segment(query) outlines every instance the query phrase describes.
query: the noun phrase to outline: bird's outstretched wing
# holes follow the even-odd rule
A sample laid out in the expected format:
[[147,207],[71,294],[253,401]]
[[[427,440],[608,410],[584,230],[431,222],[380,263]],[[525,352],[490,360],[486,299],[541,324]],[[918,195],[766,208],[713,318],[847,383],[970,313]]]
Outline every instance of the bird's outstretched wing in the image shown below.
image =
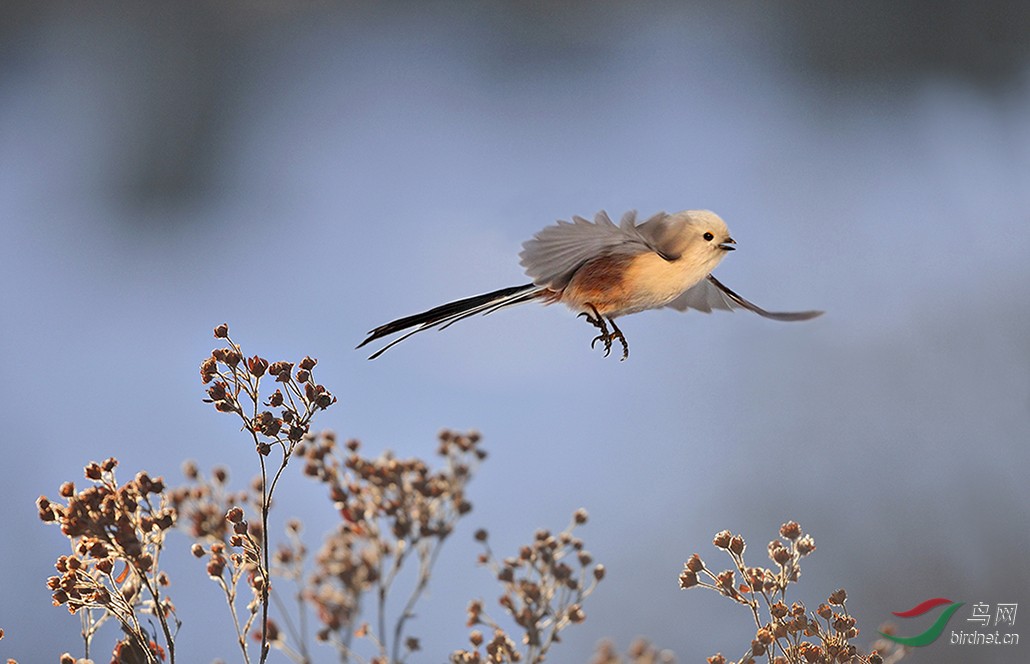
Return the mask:
[[[589,260],[603,255],[622,254],[635,254],[653,250],[652,243],[637,230],[635,211],[626,213],[617,227],[605,212],[601,210],[592,222],[575,215],[571,222],[562,220],[545,228],[523,244],[520,261],[526,272],[536,285],[559,291],[568,284],[576,270]],[[660,213],[652,219],[666,214]]]
[[693,309],[708,313],[715,309],[730,310],[741,308],[751,311],[766,318],[783,321],[798,321],[811,319],[821,315],[823,311],[781,312],[770,312],[748,301],[721,283],[713,275],[709,276],[684,292],[666,306],[682,311]]

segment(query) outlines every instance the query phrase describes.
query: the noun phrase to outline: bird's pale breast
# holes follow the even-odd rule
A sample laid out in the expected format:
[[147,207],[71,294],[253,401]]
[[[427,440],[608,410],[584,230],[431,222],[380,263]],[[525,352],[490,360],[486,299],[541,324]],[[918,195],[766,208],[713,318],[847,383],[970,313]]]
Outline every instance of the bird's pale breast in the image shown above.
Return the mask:
[[586,312],[591,304],[601,314],[607,316],[619,316],[654,308],[662,307],[707,275],[707,266],[694,264],[683,259],[669,261],[654,253],[648,252],[635,255],[612,255],[599,257],[584,264],[575,274],[561,296],[561,301],[574,310]]

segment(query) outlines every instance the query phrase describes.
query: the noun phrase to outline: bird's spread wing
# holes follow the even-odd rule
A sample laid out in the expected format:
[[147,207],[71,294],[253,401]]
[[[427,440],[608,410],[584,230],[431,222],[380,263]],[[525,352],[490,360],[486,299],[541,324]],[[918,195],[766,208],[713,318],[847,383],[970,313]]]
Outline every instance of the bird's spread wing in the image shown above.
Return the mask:
[[712,274],[684,292],[666,306],[682,311],[693,309],[708,313],[715,309],[730,310],[737,308],[742,308],[758,314],[766,318],[783,321],[794,321],[807,320],[821,315],[823,311],[783,312],[769,312],[745,299],[721,283]]
[[635,254],[654,250],[652,243],[638,231],[635,212],[629,212],[623,216],[617,227],[603,210],[597,214],[593,223],[576,215],[571,222],[562,220],[538,232],[534,237],[523,244],[523,250],[520,254],[520,263],[536,285],[560,291],[568,284],[576,270],[589,260],[603,255],[620,254]]

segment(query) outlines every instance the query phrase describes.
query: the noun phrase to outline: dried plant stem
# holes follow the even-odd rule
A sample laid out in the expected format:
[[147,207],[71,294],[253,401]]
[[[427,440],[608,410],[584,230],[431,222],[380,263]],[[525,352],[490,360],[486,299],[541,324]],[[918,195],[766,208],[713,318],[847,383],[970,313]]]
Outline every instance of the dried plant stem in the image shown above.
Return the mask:
[[443,543],[446,539],[446,535],[442,535],[435,544],[422,543],[430,549],[427,554],[424,549],[419,554],[420,563],[417,582],[402,611],[396,622],[394,630],[392,652],[392,661],[397,662],[403,662],[405,658],[398,657],[405,623],[414,616],[414,608],[428,586],[432,568],[434,567]]
[[[237,636],[237,641],[241,649],[245,664],[250,664],[250,660],[246,642],[246,638],[247,628],[240,625],[238,614],[235,604],[236,595],[235,590],[236,586],[235,579],[231,585],[226,583],[220,576],[217,580],[224,591]],[[234,571],[234,575],[238,572]]]
[[[261,473],[262,497],[261,507],[262,535],[261,549],[262,563],[262,569],[259,570],[263,578],[263,583],[261,591],[262,622],[261,629],[261,646],[259,662],[264,664],[269,653],[268,636],[268,613],[270,581],[268,572],[270,568],[268,539],[269,535],[268,522],[270,499],[270,493],[268,489],[266,466],[263,455],[259,454],[259,458]],[[253,432],[256,444],[258,443],[256,432]],[[255,399],[255,410],[258,403]]]
[[311,660],[307,648],[305,622],[306,624],[306,612],[302,597],[298,596],[298,605],[299,619],[301,623],[299,631],[292,621],[289,611],[281,597],[273,589],[270,593],[270,598],[276,605],[291,636],[298,644],[299,650],[294,650],[283,644],[284,653],[292,660],[301,664],[309,664]]
[[[268,640],[268,613],[271,584],[270,573],[270,561],[269,518],[271,501],[273,493],[282,473],[288,464],[289,453],[284,443],[278,441],[283,448],[283,455],[281,463],[274,475],[270,486],[267,480],[267,468],[264,455],[259,454],[262,492],[261,503],[261,520],[262,524],[261,551],[261,567],[259,571],[262,576],[263,582],[261,593],[262,619],[261,630],[261,653],[259,663],[264,664],[270,651]],[[260,444],[256,432],[252,432],[256,445]]]
[[[175,656],[174,639],[169,628],[164,606],[162,604],[159,591],[145,573],[140,572],[140,577],[143,584],[152,597],[154,604],[154,610],[158,617],[159,623],[163,632],[168,650],[169,664],[174,664],[175,660]],[[151,652],[148,644],[144,644],[144,651],[150,656]],[[157,559],[155,555],[155,565]]]

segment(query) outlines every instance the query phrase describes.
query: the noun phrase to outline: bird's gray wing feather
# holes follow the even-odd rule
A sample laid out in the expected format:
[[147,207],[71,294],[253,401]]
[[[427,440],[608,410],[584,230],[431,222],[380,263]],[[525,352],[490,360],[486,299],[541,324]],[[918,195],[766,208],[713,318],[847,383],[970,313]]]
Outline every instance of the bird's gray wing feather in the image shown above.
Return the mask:
[[576,270],[589,260],[604,255],[642,253],[653,249],[645,237],[639,232],[635,222],[635,211],[623,216],[617,227],[603,210],[597,214],[593,222],[575,215],[571,222],[562,220],[545,228],[523,244],[520,261],[526,272],[536,285],[559,290],[568,284]]
[[680,215],[670,215],[664,212],[659,212],[640,224],[636,226],[635,230],[651,249],[667,260],[675,260],[680,256],[673,250],[672,246],[681,236],[687,219]]
[[821,315],[823,311],[783,312],[773,312],[767,311],[742,297],[721,283],[712,274],[684,292],[666,306],[682,311],[689,309],[695,309],[702,312],[709,313],[715,309],[730,310],[741,308],[748,310],[767,318],[783,321],[794,321],[807,320]]

